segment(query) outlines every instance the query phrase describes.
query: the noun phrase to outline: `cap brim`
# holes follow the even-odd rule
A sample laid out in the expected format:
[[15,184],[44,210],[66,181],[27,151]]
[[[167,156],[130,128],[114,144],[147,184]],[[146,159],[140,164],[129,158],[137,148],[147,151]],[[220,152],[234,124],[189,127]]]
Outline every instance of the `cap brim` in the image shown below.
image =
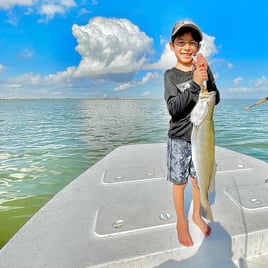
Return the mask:
[[172,32],[172,37],[173,37],[182,29],[186,27],[191,28],[197,31],[200,37],[200,38],[202,42],[203,37],[202,33],[199,28],[195,25],[191,23],[186,23],[182,25],[175,30],[173,34]]

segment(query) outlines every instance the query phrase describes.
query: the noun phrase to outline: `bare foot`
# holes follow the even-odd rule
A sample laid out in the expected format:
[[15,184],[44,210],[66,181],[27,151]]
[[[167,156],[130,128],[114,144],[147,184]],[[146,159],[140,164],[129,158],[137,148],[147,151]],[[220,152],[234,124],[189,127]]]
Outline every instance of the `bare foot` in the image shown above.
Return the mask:
[[187,247],[189,247],[193,245],[193,242],[191,237],[189,233],[188,226],[186,221],[180,221],[180,223],[177,223],[177,231],[179,243]]
[[207,224],[206,223],[202,218],[202,217],[199,216],[195,217],[193,215],[192,219],[195,224],[199,227],[205,236],[206,237],[208,237],[210,235],[211,231],[211,227]]

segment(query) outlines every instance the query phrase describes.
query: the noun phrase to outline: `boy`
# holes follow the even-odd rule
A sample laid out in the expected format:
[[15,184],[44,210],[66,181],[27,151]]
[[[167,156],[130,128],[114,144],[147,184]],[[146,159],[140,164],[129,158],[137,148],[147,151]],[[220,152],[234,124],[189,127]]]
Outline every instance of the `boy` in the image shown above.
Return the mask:
[[167,157],[167,164],[168,170],[167,179],[173,183],[173,200],[177,216],[177,227],[178,239],[181,244],[188,247],[193,245],[192,239],[189,233],[188,224],[184,212],[184,190],[187,184],[189,176],[192,184],[193,212],[192,221],[198,226],[206,237],[210,235],[211,229],[202,218],[200,214],[200,193],[196,178],[196,172],[192,162],[191,149],[191,140],[192,124],[190,121],[190,114],[198,99],[199,93],[203,82],[207,80],[207,91],[216,91],[216,104],[219,103],[220,98],[218,89],[217,89],[213,75],[209,67],[206,59],[199,53],[195,62],[192,57],[196,56],[200,48],[200,43],[203,37],[201,31],[197,25],[190,21],[179,21],[174,25],[171,35],[170,48],[176,56],[177,62],[175,67],[166,71],[164,75],[164,81],[165,91],[164,95],[168,111],[171,117],[168,134]]

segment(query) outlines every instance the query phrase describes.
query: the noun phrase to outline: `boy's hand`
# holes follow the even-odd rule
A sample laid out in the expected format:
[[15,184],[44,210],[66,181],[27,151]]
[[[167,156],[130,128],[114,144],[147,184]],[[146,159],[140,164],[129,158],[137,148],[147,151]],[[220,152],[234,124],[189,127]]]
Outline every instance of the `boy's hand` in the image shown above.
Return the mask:
[[197,67],[202,67],[206,68],[206,71],[208,67],[208,63],[206,59],[202,54],[198,54],[197,56],[196,63]]
[[193,62],[195,69],[194,67],[193,77],[193,81],[199,85],[200,86],[202,85],[203,81],[207,81],[208,80],[208,76],[207,72],[208,64],[206,58],[204,58],[202,54],[198,54],[196,61]]

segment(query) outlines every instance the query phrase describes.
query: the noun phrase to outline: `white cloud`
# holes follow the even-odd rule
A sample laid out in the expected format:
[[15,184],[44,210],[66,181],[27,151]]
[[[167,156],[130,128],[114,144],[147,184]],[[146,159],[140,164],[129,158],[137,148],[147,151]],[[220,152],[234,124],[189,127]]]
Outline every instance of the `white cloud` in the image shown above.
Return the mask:
[[18,54],[18,57],[21,59],[28,59],[33,57],[34,53],[33,51],[27,48],[25,48],[22,52]]
[[45,6],[59,6],[67,8],[74,7],[76,6],[76,4],[74,0],[49,0],[45,1],[37,0],[0,0],[0,8],[5,9],[11,9],[15,6],[27,7],[34,6],[40,6],[38,5]]
[[18,17],[16,14],[16,12],[12,12],[12,10],[15,6],[19,6],[22,8],[24,8],[21,14],[28,15],[32,14],[33,13],[37,13],[41,15],[43,17],[38,20],[40,22],[45,22],[51,19],[57,14],[65,14],[69,9],[77,6],[74,0],[48,0],[44,1],[38,0],[0,0],[0,9],[10,10],[9,11],[8,16],[8,20],[7,20],[10,24],[17,25]]
[[150,38],[135,25],[126,19],[107,18],[101,17],[96,17],[91,19],[88,24],[83,26],[73,25],[72,29],[73,33],[77,40],[78,44],[75,50],[81,55],[82,59],[77,69],[76,74],[77,77],[96,77],[109,78],[112,80],[118,80],[118,74],[128,74],[128,79],[137,71],[141,69],[147,61],[147,57],[151,52],[152,39]]
[[124,83],[120,83],[118,86],[114,88],[114,91],[120,91],[135,87],[141,86],[145,84],[154,78],[158,77],[158,74],[156,73],[149,72],[140,80],[136,81],[132,81]]
[[97,0],[92,0],[90,4],[93,5],[98,5],[99,4]]
[[149,91],[145,91],[142,95],[144,97],[149,97],[150,93]]
[[0,73],[5,69],[4,65],[0,64]]
[[92,12],[84,8],[82,8],[81,10],[80,8],[79,14],[80,16],[85,14],[89,14]]
[[169,43],[166,43],[165,48],[158,62],[151,64],[148,65],[144,68],[149,69],[160,69],[162,70],[167,69],[173,67],[176,63],[176,59],[173,52],[170,49]]
[[[6,83],[7,85],[11,85],[15,84],[16,85],[20,85],[20,87],[27,86],[53,85],[57,84],[58,85],[63,82],[67,83],[68,79],[66,79],[66,75],[65,75],[67,71],[66,71],[59,74],[55,74],[46,76],[43,76],[39,74],[35,74],[31,72],[21,75],[7,79]],[[68,75],[69,79],[70,75]]]
[[[136,26],[126,19],[95,17],[88,22],[88,24],[81,26],[74,24],[72,28],[73,34],[77,40],[76,50],[81,56],[81,60],[78,66],[71,66],[62,71],[52,74],[44,76],[37,74],[29,73],[8,79],[5,83],[5,88],[33,88],[40,89],[40,84],[44,87],[46,91],[58,88],[77,87],[88,87],[93,84],[95,90],[102,82],[102,88],[107,85],[115,91],[121,91],[133,88],[144,86],[152,80],[162,79],[162,75],[151,70],[164,70],[173,66],[177,62],[174,54],[170,49],[167,42],[165,48],[157,63],[148,64],[152,55],[152,44],[153,40],[149,37]],[[62,1],[58,1],[59,6],[55,5],[56,1],[47,1],[45,6],[43,6],[43,14],[47,16],[53,16],[57,13],[64,12],[64,8],[73,5],[74,1]],[[204,39],[202,45],[203,53],[208,57],[217,52],[214,42],[215,38],[204,34]],[[33,53],[30,49],[25,49],[20,55],[21,58],[32,57]],[[133,80],[133,76],[138,77],[140,71],[149,71],[139,80]]]
[[[229,88],[228,91],[234,93],[245,93],[262,92],[268,92],[268,81],[266,77],[264,76],[261,77],[255,81],[250,81],[249,83],[253,84],[253,86],[245,87],[239,87]],[[237,85],[241,84],[239,83],[245,78],[239,77],[238,77],[234,80],[234,84]]]
[[205,57],[209,57],[218,52],[217,51],[215,44],[215,37],[207,35],[208,34],[203,33],[203,39],[201,43],[200,54],[201,52],[204,56]]
[[5,83],[0,83],[0,85],[2,89],[15,90],[19,88],[21,88],[24,86],[21,84],[17,84],[10,82],[3,82]]
[[262,78],[257,79],[256,84],[256,86],[262,86],[266,84],[267,84],[267,80],[265,76],[260,77]]
[[42,4],[39,8],[39,12],[40,14],[45,16],[45,19],[40,19],[39,22],[47,21],[47,20],[51,19],[57,14],[65,14],[68,9],[76,6],[76,3],[72,0],[64,0],[56,1],[58,0],[52,1],[52,0]]
[[[76,5],[75,1],[71,0],[60,0],[62,1],[58,1],[62,4],[62,6],[67,7],[71,8],[69,7],[75,7]],[[58,2],[57,0],[56,2]]]
[[59,13],[63,14],[64,12],[64,8],[61,6],[53,4],[46,4],[41,6],[39,11],[40,13],[52,18],[57,13]]
[[75,1],[71,0],[49,0],[45,1],[31,0],[0,0],[0,8],[4,9],[6,10],[11,9],[15,6],[27,7],[36,6],[36,7],[40,6],[40,12],[44,14],[50,13],[49,14],[53,13],[53,10],[55,10],[54,14],[58,12],[61,9],[75,7],[76,5]]
[[7,85],[21,85],[18,87],[23,87],[25,85],[39,85],[43,82],[43,78],[42,76],[38,74],[36,75],[32,73],[28,73],[18,76],[7,79]]
[[229,88],[229,90],[227,91],[234,93],[244,93],[253,92],[257,91],[256,88],[246,87],[238,87],[234,88]]
[[239,85],[243,79],[243,77],[237,77],[234,81],[235,86],[236,85]]
[[13,8],[15,6],[22,6],[26,7],[34,5],[35,1],[33,0],[0,0],[0,8],[5,9],[5,10]]
[[57,74],[52,74],[48,75],[43,78],[43,82],[47,85],[51,85],[55,84],[56,85],[67,86],[71,86],[72,84],[72,77],[73,77],[76,70],[76,67],[68,67],[65,71],[56,73]]
[[[73,25],[73,33],[77,40],[78,44],[76,49],[80,54],[82,58],[78,66],[72,66],[63,71],[45,76],[37,75],[39,74],[29,73],[14,77],[7,81],[7,85],[14,84],[26,87],[42,85],[48,87],[54,86],[61,87],[70,87],[76,85],[83,84],[88,78],[97,78],[101,84],[101,79],[108,80],[116,83],[115,91],[119,91],[144,85],[157,76],[157,73],[149,72],[140,80],[133,81],[132,78],[137,72],[142,70],[152,52],[151,48],[152,40],[145,33],[141,32],[137,26],[125,19],[106,18],[96,17],[89,21],[88,25],[82,26]],[[33,52],[26,48],[20,55],[23,58],[31,56]]]

